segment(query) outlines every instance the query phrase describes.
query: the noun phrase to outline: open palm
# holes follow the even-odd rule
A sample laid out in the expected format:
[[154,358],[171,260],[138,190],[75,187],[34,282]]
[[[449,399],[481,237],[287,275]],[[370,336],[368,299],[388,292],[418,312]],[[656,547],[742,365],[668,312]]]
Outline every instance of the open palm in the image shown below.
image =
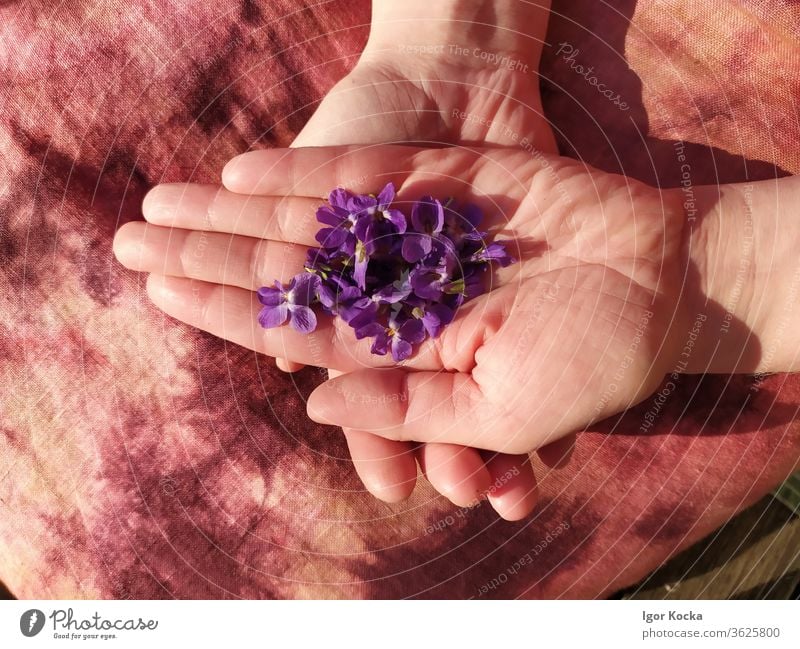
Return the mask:
[[[684,324],[676,289],[681,285],[679,255],[683,218],[679,199],[626,178],[599,172],[574,161],[511,149],[421,148],[406,146],[364,146],[258,151],[241,156],[227,165],[223,178],[227,191],[207,186],[168,186],[155,190],[146,200],[145,215],[156,227],[131,224],[119,232],[117,251],[124,264],[153,273],[148,285],[152,299],[171,316],[263,353],[346,372],[319,387],[309,400],[309,415],[323,422],[365,429],[394,440],[454,444],[510,453],[524,453],[629,406],[651,393],[668,369],[674,354],[668,323]],[[310,336],[301,336],[288,327],[262,331],[255,320],[260,307],[253,290],[276,279],[286,281],[300,270],[316,230],[314,209],[331,186],[342,185],[359,192],[374,191],[391,179],[399,188],[398,201],[411,201],[428,192],[473,201],[482,207],[495,233],[514,239],[519,263],[497,272],[488,293],[466,305],[438,340],[426,343],[401,369],[370,353],[368,341],[355,341],[348,326],[327,320]],[[202,248],[202,264],[192,262]]]
[[[548,153],[556,153],[555,140],[543,113],[537,77],[531,70],[524,74],[496,66],[487,66],[474,59],[431,57],[401,51],[395,46],[384,50],[368,47],[355,67],[332,88],[293,143],[292,147],[397,142],[421,142],[431,144],[477,144],[533,148]],[[433,443],[413,445],[383,438],[367,431],[342,426],[355,467],[368,489],[379,498],[392,502],[408,497],[416,480],[416,458],[431,483],[457,505],[473,503],[477,494],[486,494],[500,514],[512,520],[527,515],[535,503],[535,480],[527,455],[512,457],[501,454],[481,455],[476,451],[456,444]],[[553,464],[565,461],[571,445],[558,442],[542,449],[539,454]],[[278,366],[291,372],[303,366],[278,357]]]
[[[292,147],[413,141],[435,145],[468,143],[518,147],[522,145],[554,154],[555,144],[549,125],[543,115],[536,71],[513,71],[468,57],[433,57],[402,51],[393,43],[387,47],[368,47],[355,67],[332,88],[293,143]],[[355,468],[371,493],[390,502],[400,501],[412,492],[417,477],[417,460],[432,485],[457,505],[469,505],[480,495],[486,495],[501,515],[512,520],[528,514],[536,502],[536,483],[527,455],[486,454],[457,444],[432,443],[416,445],[382,438],[367,431],[343,426]],[[567,459],[569,446],[556,443],[541,449],[540,456],[553,463]],[[278,357],[278,367],[289,370],[299,370],[303,365]],[[147,203],[151,207],[166,200],[161,187]],[[120,234],[120,247],[135,240],[129,232]],[[178,191],[177,199],[188,209],[190,196]]]

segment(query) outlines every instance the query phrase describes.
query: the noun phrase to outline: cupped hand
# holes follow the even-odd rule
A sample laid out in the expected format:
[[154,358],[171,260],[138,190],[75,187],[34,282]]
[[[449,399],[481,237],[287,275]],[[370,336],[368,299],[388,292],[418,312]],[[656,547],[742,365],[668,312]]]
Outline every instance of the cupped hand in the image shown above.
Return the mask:
[[[125,266],[152,273],[147,286],[153,302],[173,317],[265,354],[345,372],[321,385],[308,400],[309,415],[318,421],[369,431],[389,440],[471,448],[510,455],[473,454],[472,474],[486,473],[484,483],[491,490],[493,463],[508,476],[513,455],[522,455],[633,405],[651,393],[674,363],[676,346],[670,333],[688,322],[678,297],[682,280],[681,243],[684,218],[679,194],[658,191],[628,178],[602,173],[572,160],[507,148],[417,148],[404,145],[263,150],[237,157],[224,169],[224,188],[187,185],[160,186],[148,195],[144,213],[151,225],[129,224],[119,232],[114,248]],[[423,194],[449,195],[481,205],[494,234],[513,241],[518,264],[497,271],[486,294],[466,304],[438,339],[427,342],[401,367],[370,353],[368,341],[355,341],[349,326],[324,318],[316,331],[305,337],[286,327],[263,331],[256,322],[260,305],[253,291],[275,279],[286,281],[302,268],[308,246],[314,246],[314,209],[329,189],[340,184],[359,192],[374,191],[391,179],[399,189],[398,201],[413,201]],[[514,500],[521,483],[496,479],[493,493]],[[201,246],[204,263],[193,263]]]
[[[292,147],[417,141],[435,145],[472,143],[533,148],[550,154],[556,151],[553,135],[542,110],[538,77],[535,70],[515,71],[499,66],[488,66],[473,57],[449,56],[447,51],[434,57],[395,45],[389,48],[368,46],[357,65],[331,89],[295,141]],[[414,488],[417,473],[415,455],[425,475],[438,490],[459,506],[474,502],[479,495],[485,495],[504,518],[517,519],[529,514],[536,502],[535,480],[527,455],[480,454],[477,450],[453,444],[413,444],[386,439],[366,431],[343,426],[353,462],[367,489],[377,497],[394,503],[407,497]],[[545,447],[539,455],[552,466],[563,462],[570,456],[571,444],[566,441]],[[289,371],[299,370],[303,365],[278,357],[278,366]]]

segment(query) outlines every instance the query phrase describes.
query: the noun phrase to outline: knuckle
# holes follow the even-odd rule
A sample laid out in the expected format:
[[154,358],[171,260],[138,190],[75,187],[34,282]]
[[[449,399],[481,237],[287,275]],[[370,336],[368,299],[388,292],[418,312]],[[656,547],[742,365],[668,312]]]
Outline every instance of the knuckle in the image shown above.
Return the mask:
[[205,212],[202,216],[203,222],[201,228],[210,231],[217,230],[222,219],[222,214],[225,210],[225,190],[221,187],[208,202],[206,208]]
[[256,240],[249,240],[247,246],[247,271],[253,286],[271,285],[276,278],[282,279],[276,275],[276,268],[273,263],[272,257],[275,257],[275,251],[269,240],[254,239]]

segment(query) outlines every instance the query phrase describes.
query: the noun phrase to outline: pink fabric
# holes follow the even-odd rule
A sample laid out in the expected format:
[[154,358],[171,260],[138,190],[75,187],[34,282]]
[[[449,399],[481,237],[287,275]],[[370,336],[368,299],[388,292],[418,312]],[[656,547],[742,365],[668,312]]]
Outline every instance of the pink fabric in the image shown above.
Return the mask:
[[[406,504],[386,506],[362,491],[339,432],[307,421],[303,401],[321,376],[311,368],[292,378],[277,372],[272,361],[180,325],[155,310],[144,296],[142,278],[121,268],[111,257],[111,237],[120,223],[139,218],[141,198],[153,183],[182,180],[215,182],[225,160],[249,148],[288,144],[333,82],[351,65],[365,39],[370,13],[366,2],[326,2],[307,9],[290,0],[213,3],[165,0],[140,6],[115,0],[79,0],[54,4],[38,1],[0,3],[2,266],[0,315],[3,387],[0,444],[0,576],[19,598],[426,597],[600,597],[627,586],[764,494],[799,464],[798,377],[684,377],[665,400],[649,433],[638,431],[654,400],[581,436],[570,465],[555,471],[538,465],[543,499],[534,517],[516,524],[501,522],[486,505],[458,511],[422,484]],[[557,2],[545,63],[545,106],[559,130],[562,150],[597,165],[671,186],[682,180],[673,142],[684,138],[695,184],[800,171],[796,109],[800,7],[775,0],[595,2]],[[581,51],[574,57],[625,98],[631,109],[624,111],[601,95],[556,52],[561,41]]]

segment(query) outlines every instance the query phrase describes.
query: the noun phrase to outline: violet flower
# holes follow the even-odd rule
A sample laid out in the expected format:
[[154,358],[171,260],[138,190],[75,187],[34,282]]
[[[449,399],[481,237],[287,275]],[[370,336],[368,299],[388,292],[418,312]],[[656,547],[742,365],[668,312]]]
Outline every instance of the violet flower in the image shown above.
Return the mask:
[[361,314],[368,312],[368,316],[373,320],[377,313],[377,305],[375,301],[364,295],[358,287],[346,287],[340,294],[336,306],[336,313],[346,322],[355,327],[352,323],[354,319]]
[[304,273],[296,276],[286,288],[279,283],[257,290],[262,306],[258,320],[266,329],[288,322],[299,332],[310,333],[318,324],[312,306],[318,304],[326,314],[343,319],[352,328],[357,339],[372,338],[372,353],[379,355],[391,354],[396,363],[406,360],[427,337],[436,338],[452,322],[459,306],[485,291],[485,272],[494,264],[506,266],[514,261],[501,241],[487,242],[488,234],[478,230],[482,216],[478,208],[471,204],[458,205],[450,198],[443,204],[432,196],[424,196],[412,206],[410,219],[391,205],[395,198],[394,186],[389,182],[378,195],[357,195],[340,188],[330,192],[328,203],[317,211],[317,220],[325,226],[315,235],[321,247],[308,249]]
[[415,231],[407,233],[403,240],[402,249],[402,256],[408,263],[415,263],[423,259],[433,251],[434,241],[442,231],[444,224],[444,210],[441,202],[430,196],[425,196],[415,203],[412,209],[411,221]]
[[317,276],[310,273],[305,272],[295,276],[286,288],[276,280],[273,288],[264,286],[257,291],[258,298],[263,306],[259,314],[258,319],[262,327],[269,328],[280,326],[288,320],[296,331],[306,334],[313,332],[317,324],[317,318],[310,306],[315,297],[320,280]]
[[347,207],[349,211],[355,215],[358,226],[361,231],[361,240],[367,240],[364,230],[381,222],[391,224],[393,232],[401,235],[406,231],[407,225],[406,217],[400,210],[390,207],[396,195],[393,183],[388,182],[378,195],[359,195],[353,196],[348,200]]
[[484,246],[479,250],[471,255],[469,259],[472,263],[491,262],[499,263],[501,267],[506,267],[515,262],[515,259],[509,255],[503,242],[494,242]]
[[437,338],[445,326],[449,325],[452,321],[455,315],[455,310],[442,303],[430,304],[426,309],[419,309],[421,317],[419,318],[423,325],[428,335],[432,338]]
[[465,241],[480,241],[487,235],[477,229],[482,220],[482,212],[476,205],[469,203],[464,205],[457,209],[453,204],[452,200],[448,200],[445,204],[444,223],[444,232],[459,250]]
[[410,280],[410,273],[406,270],[401,274],[400,278],[378,290],[373,296],[373,300],[381,303],[390,304],[394,304],[406,299],[411,293],[413,289]]
[[450,294],[463,293],[464,281],[455,275],[460,272],[459,261],[452,252],[446,251],[440,258],[435,266],[418,266],[411,274],[411,284],[415,294],[423,299],[439,301],[443,294]]
[[356,238],[353,231],[358,215],[350,211],[349,205],[353,198],[352,194],[346,190],[338,188],[331,191],[329,197],[329,204],[321,206],[316,213],[316,217],[319,222],[331,226],[319,230],[315,237],[323,248],[336,250],[340,250],[350,255],[354,253],[356,242]]
[[399,318],[390,318],[389,326],[385,328],[377,325],[381,330],[377,331],[371,350],[373,354],[382,355],[391,352],[392,357],[395,362],[400,362],[410,357],[413,352],[413,346],[422,342],[426,334],[422,321],[414,318],[410,318],[403,320]]

